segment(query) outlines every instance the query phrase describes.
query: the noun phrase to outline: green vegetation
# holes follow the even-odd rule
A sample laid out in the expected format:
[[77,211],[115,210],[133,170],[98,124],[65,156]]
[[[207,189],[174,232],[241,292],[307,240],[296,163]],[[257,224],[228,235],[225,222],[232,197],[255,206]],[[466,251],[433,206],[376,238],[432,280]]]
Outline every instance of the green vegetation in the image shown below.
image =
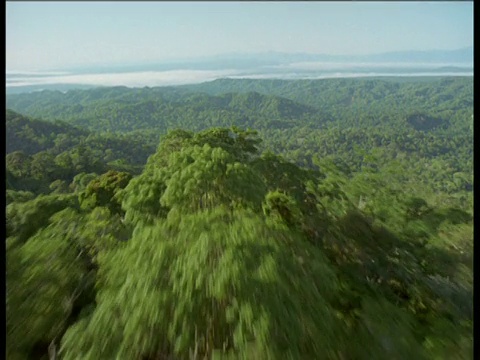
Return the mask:
[[109,88],[7,95],[6,213],[7,311],[7,359],[473,359],[473,95],[472,78],[431,80],[323,80],[319,81],[223,80],[192,86],[144,89]]

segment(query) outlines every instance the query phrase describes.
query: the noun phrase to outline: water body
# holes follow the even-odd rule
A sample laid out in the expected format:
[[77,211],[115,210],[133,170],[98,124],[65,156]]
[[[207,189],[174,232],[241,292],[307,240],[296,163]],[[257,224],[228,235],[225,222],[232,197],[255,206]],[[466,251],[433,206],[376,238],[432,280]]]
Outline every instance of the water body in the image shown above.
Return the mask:
[[282,79],[316,79],[333,78],[417,76],[473,76],[473,64],[458,62],[429,62],[415,61],[411,62],[393,61],[352,61],[328,59],[320,61],[314,58],[246,58],[240,59],[230,58],[161,64],[153,64],[93,67],[44,72],[6,71],[6,87],[7,93],[17,93],[35,91],[45,89],[66,91],[75,88],[86,88],[104,86],[150,87],[179,85],[201,83],[221,78]]

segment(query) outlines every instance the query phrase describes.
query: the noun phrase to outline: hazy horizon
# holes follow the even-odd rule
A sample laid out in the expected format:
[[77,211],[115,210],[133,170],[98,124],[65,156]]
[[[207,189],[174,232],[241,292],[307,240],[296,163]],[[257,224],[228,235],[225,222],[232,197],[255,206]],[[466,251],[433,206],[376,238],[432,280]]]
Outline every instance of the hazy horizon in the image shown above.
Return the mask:
[[184,62],[190,59],[210,58],[218,56],[268,53],[348,55],[353,56],[403,51],[453,50],[473,47],[473,2],[82,2],[6,2],[6,71],[59,71],[67,69],[104,66],[137,65],[153,63]]
[[223,78],[240,78],[319,79],[337,77],[394,76],[473,76],[473,2],[215,2],[6,2],[6,89],[14,89],[65,86],[125,86],[134,87],[179,85],[203,82]]
[[243,63],[239,61],[231,63],[220,64],[206,61],[187,66],[177,65],[172,68],[159,66],[146,66],[111,68],[101,68],[79,71],[36,72],[6,71],[6,88],[11,91],[15,88],[17,92],[22,90],[33,91],[47,88],[52,89],[59,89],[66,86],[72,87],[89,86],[93,87],[107,86],[145,87],[185,85],[206,82],[221,78],[242,79],[316,79],[366,77],[418,76],[473,76],[473,65],[468,63],[396,62],[350,62],[302,61],[296,62],[292,61],[274,62],[267,65],[250,61]]
[[[32,68],[26,69],[16,68],[6,69],[6,74],[20,73],[23,74],[67,74],[73,71],[110,68],[135,67],[163,65],[169,65],[173,64],[179,67],[190,64],[208,63],[214,61],[220,61],[223,59],[241,59],[239,60],[267,57],[271,59],[275,56],[322,56],[342,59],[363,57],[367,58],[373,56],[392,55],[398,53],[419,53],[442,52],[469,50],[473,53],[473,46],[468,46],[455,49],[444,50],[440,49],[422,50],[410,50],[379,52],[357,55],[359,54],[341,54],[319,53],[291,52],[275,52],[271,51],[259,52],[236,52],[224,53],[208,56],[204,56],[180,58],[175,60],[169,59],[119,63],[103,64],[90,63],[81,65],[62,66],[43,69]],[[448,65],[458,66],[473,65],[473,57],[472,61],[456,62],[434,62],[414,63],[423,66],[421,65],[450,66]],[[322,61],[322,63],[329,64],[329,63],[338,65],[355,63],[362,64],[358,61],[340,60],[341,61],[332,60],[328,61]],[[288,64],[294,64],[297,62],[293,61]],[[377,65],[383,66],[380,61]],[[406,63],[408,67],[408,62],[402,62],[402,64]],[[305,62],[315,62],[313,61],[302,61]],[[382,62],[386,64],[390,62]]]

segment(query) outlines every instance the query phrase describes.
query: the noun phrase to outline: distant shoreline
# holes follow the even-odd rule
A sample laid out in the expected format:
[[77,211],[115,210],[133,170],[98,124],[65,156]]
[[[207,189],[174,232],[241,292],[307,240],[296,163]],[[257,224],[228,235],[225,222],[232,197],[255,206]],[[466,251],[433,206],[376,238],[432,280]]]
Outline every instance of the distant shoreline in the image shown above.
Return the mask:
[[[82,79],[82,75],[65,75],[52,77],[44,76],[30,76],[31,82],[26,81],[26,77],[20,79],[20,81],[7,77],[6,84],[6,94],[15,94],[42,91],[42,90],[65,91],[76,89],[84,89],[121,86],[132,88],[177,86],[199,84],[222,79],[238,80],[242,79],[257,80],[310,80],[347,79],[381,79],[385,80],[414,79],[418,81],[435,79],[447,77],[473,77],[473,72],[429,72],[403,73],[377,73],[345,72],[309,74],[288,73],[284,74],[248,74],[228,75],[228,73],[195,72],[187,73],[179,73],[177,78],[170,73],[130,73],[126,76],[111,73],[110,76],[93,74]],[[75,78],[81,81],[74,82]]]

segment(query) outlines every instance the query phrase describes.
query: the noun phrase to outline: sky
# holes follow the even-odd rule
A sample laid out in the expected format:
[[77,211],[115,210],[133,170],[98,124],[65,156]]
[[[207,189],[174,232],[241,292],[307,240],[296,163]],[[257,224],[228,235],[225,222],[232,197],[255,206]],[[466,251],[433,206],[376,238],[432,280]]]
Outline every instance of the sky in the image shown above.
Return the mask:
[[247,53],[274,52],[356,55],[408,50],[450,50],[473,46],[473,2],[303,2],[299,1],[283,2],[179,2],[18,2],[6,1],[6,71],[56,71],[73,67],[104,65],[137,64],[204,57],[233,53]]

